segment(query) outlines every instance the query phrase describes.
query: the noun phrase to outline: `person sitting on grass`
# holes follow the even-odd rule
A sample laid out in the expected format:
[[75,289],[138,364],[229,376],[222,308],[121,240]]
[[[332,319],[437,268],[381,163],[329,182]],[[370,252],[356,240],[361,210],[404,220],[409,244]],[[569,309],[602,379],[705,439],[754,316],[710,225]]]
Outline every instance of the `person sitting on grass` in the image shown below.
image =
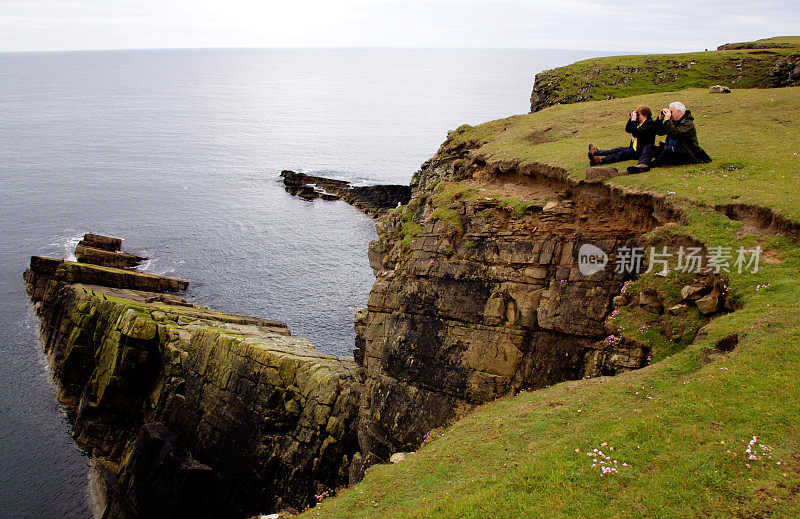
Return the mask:
[[655,143],[655,133],[654,122],[651,117],[651,110],[646,106],[640,106],[638,109],[630,114],[630,118],[625,127],[625,131],[632,135],[629,146],[618,147],[604,150],[599,150],[590,143],[588,155],[590,166],[594,166],[635,159],[639,158],[646,145]]
[[693,117],[683,103],[677,101],[670,104],[668,108],[664,108],[655,122],[656,135],[667,135],[666,142],[661,142],[657,147],[653,144],[646,145],[636,165],[626,169],[630,173],[648,172],[651,167],[667,165],[706,163],[712,160],[708,155],[699,145]]

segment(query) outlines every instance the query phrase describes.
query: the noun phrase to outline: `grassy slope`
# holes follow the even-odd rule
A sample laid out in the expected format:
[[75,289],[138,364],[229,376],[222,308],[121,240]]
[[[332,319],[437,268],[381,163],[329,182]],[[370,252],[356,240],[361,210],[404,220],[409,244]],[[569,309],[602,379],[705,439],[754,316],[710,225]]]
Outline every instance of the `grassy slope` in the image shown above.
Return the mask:
[[778,47],[767,49],[742,49],[691,53],[613,56],[582,60],[569,65],[542,72],[537,77],[537,83],[549,91],[552,84],[556,91],[546,95],[548,104],[627,97],[642,92],[666,92],[696,87],[707,88],[714,84],[720,83],[737,88],[765,88],[770,86],[768,72],[780,56],[795,55],[800,51],[800,37],[779,37],[755,42],[767,47],[771,44]]
[[769,49],[774,48],[800,46],[800,36],[779,36],[775,37],[765,38],[749,42],[732,43],[721,46],[723,50],[741,48]]
[[[674,192],[675,196],[713,204],[735,201],[769,206],[791,219],[800,220],[800,190],[796,187],[800,170],[800,125],[795,119],[800,110],[800,88],[734,90],[731,94],[710,94],[704,89],[692,89],[674,93],[653,94],[606,101],[553,106],[537,113],[510,117],[477,126],[458,136],[460,140],[485,143],[478,152],[489,160],[508,160],[544,163],[563,167],[581,179],[588,164],[585,151],[590,142],[601,148],[628,145],[629,137],[623,130],[629,113],[641,104],[649,105],[656,112],[673,100],[682,100],[694,115],[701,146],[715,159],[709,164],[657,169],[645,175],[617,177],[615,183],[663,192]],[[533,138],[553,140],[533,146]],[[613,164],[621,170],[636,162]]]
[[[717,97],[700,90],[553,107],[538,113],[491,122],[460,134],[461,139],[486,142],[478,152],[491,160],[540,161],[565,167],[578,177],[584,175],[586,142],[619,146],[627,140],[621,128],[630,109],[643,102],[657,109],[672,99],[683,99],[696,115],[701,143],[715,159],[713,164],[659,169],[646,174],[613,179],[631,187],[668,193],[689,214],[687,224],[669,229],[672,234],[688,234],[711,245],[764,247],[771,259],[757,274],[729,275],[730,290],[741,298],[744,308],[713,320],[691,346],[644,369],[614,377],[569,382],[489,403],[444,431],[401,464],[371,467],[364,481],[307,512],[308,517],[683,517],[691,516],[800,517],[800,405],[797,376],[800,372],[800,246],[784,238],[750,234],[739,237],[742,225],[710,210],[703,204],[737,200],[771,207],[800,221],[800,143],[800,128],[790,120],[800,107],[800,88],[791,89],[741,91]],[[602,478],[586,454],[596,447],[628,466]],[[736,332],[742,339],[733,353],[705,360],[717,339]],[[752,435],[772,450],[771,457],[748,462],[745,450]],[[532,145],[528,135],[546,130],[558,140]]]

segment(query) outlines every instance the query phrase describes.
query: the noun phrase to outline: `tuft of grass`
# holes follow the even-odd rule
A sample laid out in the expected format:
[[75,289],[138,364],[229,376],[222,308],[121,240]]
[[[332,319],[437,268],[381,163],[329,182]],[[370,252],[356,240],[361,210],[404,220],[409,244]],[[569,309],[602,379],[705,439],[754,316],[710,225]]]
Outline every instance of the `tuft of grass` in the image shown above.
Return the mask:
[[401,242],[401,246],[403,250],[408,250],[414,239],[418,236],[422,229],[420,225],[413,220],[413,209],[407,205],[402,216],[403,218],[403,224],[400,233],[402,237]]
[[450,230],[460,233],[464,230],[463,224],[460,213],[455,209],[448,207],[438,207],[433,211],[432,216],[433,219],[440,220],[444,222]]
[[515,198],[508,198],[501,200],[501,204],[506,210],[510,210],[513,216],[519,218],[523,217],[532,207],[542,207],[543,203],[538,201],[526,200]]

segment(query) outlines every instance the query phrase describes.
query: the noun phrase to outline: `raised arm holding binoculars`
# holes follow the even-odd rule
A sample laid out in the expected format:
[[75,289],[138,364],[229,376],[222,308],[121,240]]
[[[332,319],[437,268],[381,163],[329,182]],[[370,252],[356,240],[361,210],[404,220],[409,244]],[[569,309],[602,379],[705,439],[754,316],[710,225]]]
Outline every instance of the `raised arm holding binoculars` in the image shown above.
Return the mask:
[[699,145],[693,118],[690,112],[683,103],[677,101],[662,109],[654,125],[656,135],[666,135],[666,141],[656,146],[652,144],[645,146],[637,164],[628,168],[629,173],[647,172],[652,167],[667,165],[703,163],[712,161],[710,157]]

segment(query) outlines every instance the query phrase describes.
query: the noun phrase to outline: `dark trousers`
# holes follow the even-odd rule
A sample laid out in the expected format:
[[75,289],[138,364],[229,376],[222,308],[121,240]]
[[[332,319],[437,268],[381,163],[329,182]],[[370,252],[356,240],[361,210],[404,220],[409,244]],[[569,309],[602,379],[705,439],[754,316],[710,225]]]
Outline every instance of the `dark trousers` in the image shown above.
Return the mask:
[[603,150],[597,150],[594,154],[601,157],[601,163],[606,164],[628,160],[636,159],[636,151],[631,146],[626,146],[624,147],[620,147]]
[[672,146],[667,146],[663,144],[657,146],[650,144],[645,146],[639,159],[638,164],[652,167],[656,167],[664,165],[687,164],[692,163],[692,159],[688,154],[677,148]]

